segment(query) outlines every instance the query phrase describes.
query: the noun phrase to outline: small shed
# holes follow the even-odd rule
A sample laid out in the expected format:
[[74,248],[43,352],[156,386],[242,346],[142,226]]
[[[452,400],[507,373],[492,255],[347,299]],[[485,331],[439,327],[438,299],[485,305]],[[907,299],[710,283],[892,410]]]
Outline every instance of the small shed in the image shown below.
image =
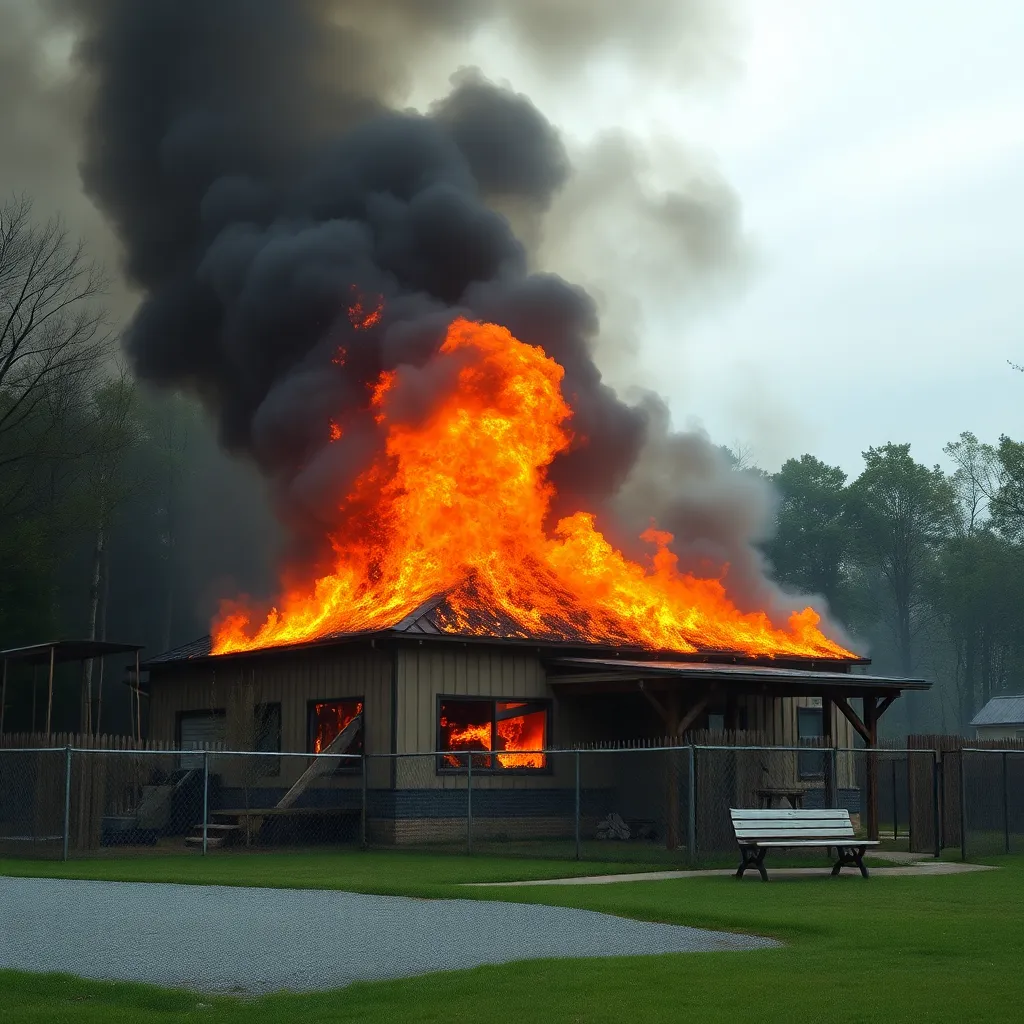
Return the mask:
[[1024,738],[1024,694],[998,696],[989,700],[971,721],[970,726],[975,729],[977,738],[987,740],[1014,739]]

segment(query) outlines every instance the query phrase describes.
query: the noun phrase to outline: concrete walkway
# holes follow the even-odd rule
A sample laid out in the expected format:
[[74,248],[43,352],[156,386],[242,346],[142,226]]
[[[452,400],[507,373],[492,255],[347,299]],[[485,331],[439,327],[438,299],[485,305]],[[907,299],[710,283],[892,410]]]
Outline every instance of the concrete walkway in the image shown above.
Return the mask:
[[[628,882],[641,882],[712,877],[727,877],[735,874],[735,869],[659,871],[511,882],[465,883],[472,886],[487,887],[608,884]],[[869,868],[872,877],[894,877],[922,875],[948,875],[990,870],[995,870],[993,866],[933,860],[891,867]],[[830,868],[824,864],[821,868],[773,868],[767,863],[770,878],[829,877]],[[744,881],[760,881],[757,871],[750,869],[744,876]],[[844,876],[858,876],[854,869],[844,869]]]

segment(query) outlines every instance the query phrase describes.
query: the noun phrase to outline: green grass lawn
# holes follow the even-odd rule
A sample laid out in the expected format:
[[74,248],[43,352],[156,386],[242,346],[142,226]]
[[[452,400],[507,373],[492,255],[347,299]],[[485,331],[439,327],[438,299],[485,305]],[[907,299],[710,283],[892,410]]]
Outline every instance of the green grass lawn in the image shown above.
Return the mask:
[[[598,886],[461,889],[450,882],[537,875],[546,866],[528,862],[374,853],[340,855],[330,860],[288,856],[249,856],[39,865],[20,863],[21,873],[146,878],[223,881],[216,873],[233,869],[251,883],[259,874],[276,884],[311,885],[316,881],[353,889],[535,902],[586,908],[637,918],[774,935],[788,944],[785,949],[742,953],[705,953],[624,959],[533,962],[389,982],[361,983],[329,994],[273,996],[247,1002],[120,984],[89,983],[65,977],[0,974],[0,1017],[4,1022],[91,1021],[159,1022],[196,1021],[266,1024],[415,1021],[454,1024],[499,1021],[581,1024],[684,1021],[825,1022],[1019,1021],[1024,1013],[1024,857],[1001,858],[999,871],[943,877],[876,878],[866,882],[857,877],[778,879],[767,885],[718,877]],[[557,875],[574,866],[559,861]],[[10,870],[10,862],[0,862],[0,874]]]

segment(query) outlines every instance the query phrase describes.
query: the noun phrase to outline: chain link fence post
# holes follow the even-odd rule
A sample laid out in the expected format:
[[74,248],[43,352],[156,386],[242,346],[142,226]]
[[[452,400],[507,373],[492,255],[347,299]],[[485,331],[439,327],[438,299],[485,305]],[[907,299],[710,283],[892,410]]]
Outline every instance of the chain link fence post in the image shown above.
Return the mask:
[[688,777],[687,784],[688,788],[687,827],[687,843],[688,859],[691,864],[696,863],[696,765],[695,746],[691,743],[688,748]]
[[467,798],[466,802],[467,818],[467,854],[472,854],[472,753],[467,753]]
[[575,820],[574,824],[575,844],[575,858],[577,861],[581,860],[581,772],[580,753],[578,749],[574,754],[575,768],[575,803],[574,812]]
[[1004,843],[1005,851],[1008,855],[1011,851],[1010,834],[1009,807],[1008,768],[1008,753],[1004,750],[1001,755],[1002,793],[1004,832]]
[[209,795],[209,750],[203,750],[203,809],[202,832],[202,855],[206,857],[208,848]]
[[65,784],[62,838],[62,859],[65,863],[69,857],[71,794],[72,762],[72,749],[69,744],[65,749]]
[[965,752],[961,749],[959,759],[959,806],[961,853],[961,859],[966,861],[967,857],[966,809],[965,770]]
[[364,850],[368,848],[367,819],[368,809],[368,773],[369,767],[365,750],[362,755],[361,814],[361,820],[360,824],[361,832],[361,846]]

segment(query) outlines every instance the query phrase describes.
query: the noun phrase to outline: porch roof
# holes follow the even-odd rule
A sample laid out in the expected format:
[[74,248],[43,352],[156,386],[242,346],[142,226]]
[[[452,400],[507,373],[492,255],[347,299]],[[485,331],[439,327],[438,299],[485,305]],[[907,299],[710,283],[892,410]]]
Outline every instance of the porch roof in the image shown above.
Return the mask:
[[848,696],[872,695],[881,696],[898,696],[903,690],[928,690],[932,684],[924,679],[870,675],[848,670],[845,664],[838,670],[807,669],[753,664],[730,664],[705,662],[563,657],[550,660],[548,682],[553,687],[580,692],[614,692],[618,690],[635,690],[637,683],[657,681],[673,689],[672,683],[722,683],[729,691],[744,693],[770,693],[781,696],[814,695],[829,693]]

